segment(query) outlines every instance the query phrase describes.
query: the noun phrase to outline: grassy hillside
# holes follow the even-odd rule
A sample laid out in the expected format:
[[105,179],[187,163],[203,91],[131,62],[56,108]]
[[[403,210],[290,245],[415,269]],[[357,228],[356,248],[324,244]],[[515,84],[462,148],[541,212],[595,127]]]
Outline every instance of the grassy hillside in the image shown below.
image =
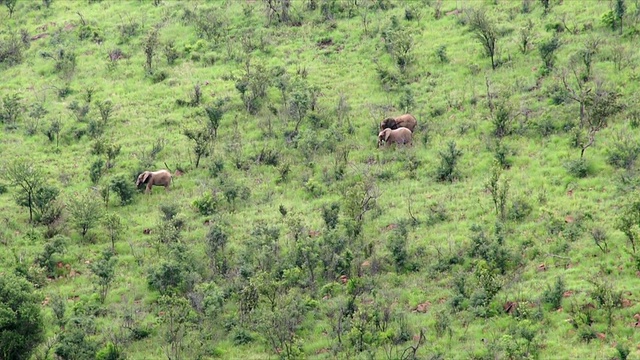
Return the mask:
[[[640,111],[638,107],[640,4],[636,1],[392,1],[388,0],[140,1],[3,1],[0,10],[0,149],[1,273],[16,273],[33,284],[42,315],[43,332],[32,359],[136,359],[289,358],[348,359],[640,358],[638,324],[640,278],[640,204],[635,160],[640,153]],[[376,147],[380,120],[411,112],[418,120],[411,147]],[[150,196],[134,184],[139,173],[167,168],[174,174],[172,188],[154,187]],[[2,349],[16,339],[2,335]]]

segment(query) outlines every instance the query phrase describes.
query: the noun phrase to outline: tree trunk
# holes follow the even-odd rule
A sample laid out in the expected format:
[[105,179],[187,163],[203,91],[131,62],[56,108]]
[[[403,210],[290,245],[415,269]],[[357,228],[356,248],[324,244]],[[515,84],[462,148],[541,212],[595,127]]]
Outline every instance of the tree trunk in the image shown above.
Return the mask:
[[29,220],[31,224],[33,221],[33,212],[32,207],[33,209],[32,198],[32,192],[29,192],[28,194],[28,198],[29,216]]

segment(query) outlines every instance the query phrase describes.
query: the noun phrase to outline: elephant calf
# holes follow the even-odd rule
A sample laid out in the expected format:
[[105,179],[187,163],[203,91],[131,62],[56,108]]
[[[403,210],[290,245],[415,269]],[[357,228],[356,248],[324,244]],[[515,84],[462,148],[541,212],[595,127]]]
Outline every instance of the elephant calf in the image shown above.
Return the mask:
[[412,143],[412,133],[409,129],[404,127],[401,127],[397,129],[390,129],[388,128],[381,131],[378,136],[378,144],[379,148],[384,142],[388,146],[393,143],[397,144],[401,144],[410,146]]
[[412,133],[417,124],[417,121],[413,115],[409,114],[405,114],[394,118],[387,118],[380,123],[380,129],[381,131],[387,128],[392,129],[397,129],[403,127],[409,129]]
[[166,170],[159,170],[154,172],[145,171],[139,175],[136,181],[136,186],[139,186],[141,184],[146,184],[146,188],[145,193],[150,193],[152,186],[164,186],[166,191],[168,190],[172,180],[172,177],[170,172]]

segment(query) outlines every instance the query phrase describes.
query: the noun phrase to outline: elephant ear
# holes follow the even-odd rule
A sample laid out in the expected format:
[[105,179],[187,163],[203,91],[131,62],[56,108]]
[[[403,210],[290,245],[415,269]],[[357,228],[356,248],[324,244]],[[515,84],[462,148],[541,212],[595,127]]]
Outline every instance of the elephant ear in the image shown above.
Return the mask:
[[143,174],[142,183],[147,183],[148,178],[151,176],[151,172],[147,171],[146,170]]
[[391,133],[392,132],[388,129],[386,130],[385,131],[384,138],[385,142],[388,142],[388,138],[390,137]]

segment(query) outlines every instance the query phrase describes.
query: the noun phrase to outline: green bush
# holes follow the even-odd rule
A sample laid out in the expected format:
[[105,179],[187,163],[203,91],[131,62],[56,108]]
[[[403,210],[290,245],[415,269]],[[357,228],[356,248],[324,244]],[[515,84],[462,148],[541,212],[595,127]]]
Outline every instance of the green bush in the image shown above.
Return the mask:
[[110,189],[119,196],[122,205],[126,205],[131,203],[135,194],[136,190],[135,183],[124,175],[121,174],[111,179],[110,184]]
[[569,174],[578,178],[583,178],[588,176],[589,172],[589,168],[587,162],[584,158],[578,158],[580,159],[572,160],[568,161],[565,165],[566,170]]
[[34,292],[33,285],[23,278],[6,271],[0,277],[0,311],[2,318],[0,325],[0,358],[7,359],[24,360],[29,359],[32,352],[43,339],[44,331],[44,323],[40,308],[40,298]]
[[563,279],[559,276],[553,286],[548,285],[545,291],[543,292],[541,300],[552,308],[552,310],[556,310],[560,308],[564,293],[566,289]]
[[197,210],[201,215],[210,215],[214,214],[219,205],[219,200],[217,196],[208,191],[206,191],[199,199],[195,199],[192,204]]

